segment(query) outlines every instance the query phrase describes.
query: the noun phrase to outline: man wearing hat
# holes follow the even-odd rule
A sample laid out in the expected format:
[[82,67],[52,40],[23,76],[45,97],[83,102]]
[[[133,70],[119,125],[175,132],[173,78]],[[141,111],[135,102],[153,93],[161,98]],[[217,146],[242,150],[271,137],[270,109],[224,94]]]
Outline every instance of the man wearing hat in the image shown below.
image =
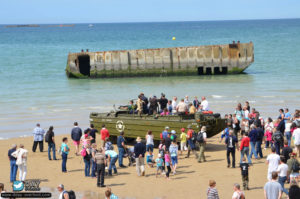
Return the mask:
[[12,182],[16,181],[16,176],[18,168],[18,166],[16,164],[16,160],[17,158],[13,156],[12,157],[12,153],[14,153],[16,151],[17,147],[17,145],[15,144],[13,144],[11,149],[8,150],[8,157],[10,161],[10,182]]
[[144,143],[142,143],[142,141],[141,137],[137,137],[136,142],[137,142],[134,147],[135,158],[136,162],[136,168],[138,176],[144,176],[145,174],[144,158],[146,151],[146,147]]
[[58,190],[60,194],[59,195],[59,199],[69,199],[69,197],[68,192],[64,190],[64,185],[63,184],[59,184],[57,188],[57,190]]
[[296,179],[296,181],[299,177],[299,172],[300,166],[299,162],[296,157],[297,157],[297,154],[293,152],[290,154],[290,158],[287,162],[288,167],[288,171],[287,176],[291,177],[290,178],[290,181]]

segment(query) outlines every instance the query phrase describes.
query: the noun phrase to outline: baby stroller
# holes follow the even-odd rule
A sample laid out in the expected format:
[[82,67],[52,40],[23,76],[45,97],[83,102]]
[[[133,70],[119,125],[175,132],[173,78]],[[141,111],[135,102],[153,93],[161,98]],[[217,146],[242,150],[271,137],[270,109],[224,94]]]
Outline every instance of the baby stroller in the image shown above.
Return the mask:
[[133,166],[133,165],[135,162],[135,160],[134,147],[129,147],[131,148],[127,148],[127,153],[129,162],[128,166]]

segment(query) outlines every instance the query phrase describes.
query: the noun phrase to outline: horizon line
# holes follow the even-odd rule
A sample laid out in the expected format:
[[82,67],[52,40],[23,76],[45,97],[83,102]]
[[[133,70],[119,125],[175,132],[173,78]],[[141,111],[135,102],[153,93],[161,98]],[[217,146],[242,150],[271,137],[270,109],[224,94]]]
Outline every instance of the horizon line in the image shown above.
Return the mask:
[[64,23],[66,22],[60,23],[20,23],[16,23],[6,24],[0,23],[0,25],[43,25],[64,24],[121,24],[140,23],[169,23],[188,22],[211,22],[238,21],[252,21],[271,20],[289,20],[300,19],[300,18],[296,17],[294,18],[271,18],[257,19],[251,18],[253,19],[226,19],[222,20],[218,19],[214,20],[183,20],[175,21],[177,20],[163,21],[139,21],[133,22],[135,21],[121,22],[76,22]]

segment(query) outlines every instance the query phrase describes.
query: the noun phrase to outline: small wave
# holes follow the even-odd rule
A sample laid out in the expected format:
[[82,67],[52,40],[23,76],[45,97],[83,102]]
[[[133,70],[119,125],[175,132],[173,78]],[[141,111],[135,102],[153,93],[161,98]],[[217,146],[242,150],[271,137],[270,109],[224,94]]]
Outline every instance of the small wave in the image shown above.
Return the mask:
[[28,109],[33,110],[38,110],[38,107],[31,107]]
[[92,106],[88,107],[82,107],[79,109],[86,110],[108,110],[112,109],[112,107],[106,106]]
[[212,98],[216,98],[217,99],[225,97],[226,96],[216,95],[212,95]]
[[0,137],[0,140],[5,140],[9,138],[6,138]]
[[54,112],[69,112],[73,110],[71,109],[54,109],[50,111]]
[[259,96],[262,98],[275,98],[277,96]]
[[20,135],[22,136],[18,136],[21,138],[29,137],[29,135]]

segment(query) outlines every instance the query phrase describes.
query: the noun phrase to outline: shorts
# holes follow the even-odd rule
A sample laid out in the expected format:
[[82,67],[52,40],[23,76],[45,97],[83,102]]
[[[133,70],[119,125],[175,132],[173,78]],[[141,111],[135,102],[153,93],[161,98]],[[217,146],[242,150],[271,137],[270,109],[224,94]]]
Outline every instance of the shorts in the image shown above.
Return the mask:
[[290,179],[299,177],[299,173],[294,173],[296,172],[290,174]]
[[181,142],[180,145],[180,150],[183,150],[181,151],[186,150],[186,142]]
[[163,169],[164,171],[163,166],[157,166],[156,170],[159,171],[159,170],[163,171]]
[[79,146],[80,142],[81,141],[75,141],[73,140],[74,145]]
[[149,151],[153,152],[154,145],[150,144],[148,145],[146,145],[146,151],[149,152]]
[[172,165],[178,164],[178,161],[177,156],[173,156],[172,158],[171,156]]

